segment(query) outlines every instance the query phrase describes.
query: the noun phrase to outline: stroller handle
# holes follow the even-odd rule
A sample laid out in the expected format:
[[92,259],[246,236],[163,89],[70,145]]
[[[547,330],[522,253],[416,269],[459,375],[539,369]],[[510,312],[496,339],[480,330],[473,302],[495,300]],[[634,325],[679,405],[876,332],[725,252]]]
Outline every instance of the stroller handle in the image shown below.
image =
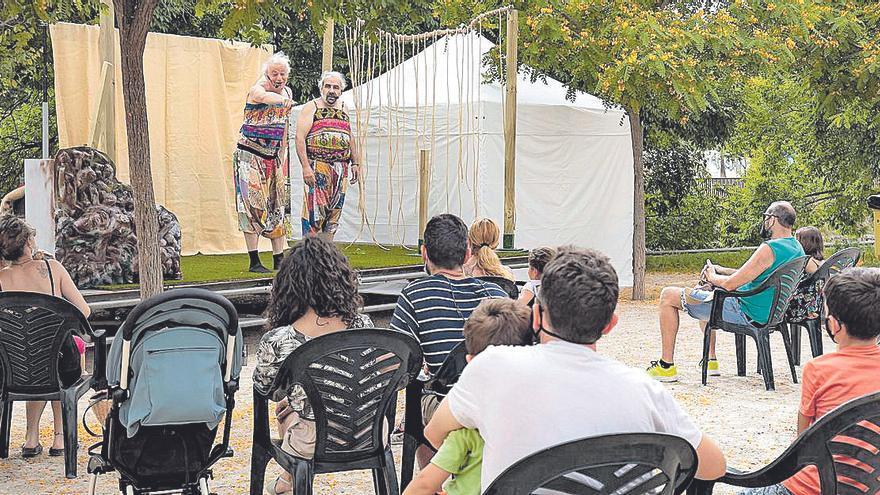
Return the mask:
[[124,340],[130,341],[139,319],[143,316],[145,312],[161,304],[179,299],[199,299],[216,304],[226,311],[229,321],[229,325],[227,329],[227,336],[237,336],[240,332],[238,321],[238,314],[235,308],[229,300],[215,292],[199,288],[182,288],[167,291],[140,302],[128,315],[119,330]]

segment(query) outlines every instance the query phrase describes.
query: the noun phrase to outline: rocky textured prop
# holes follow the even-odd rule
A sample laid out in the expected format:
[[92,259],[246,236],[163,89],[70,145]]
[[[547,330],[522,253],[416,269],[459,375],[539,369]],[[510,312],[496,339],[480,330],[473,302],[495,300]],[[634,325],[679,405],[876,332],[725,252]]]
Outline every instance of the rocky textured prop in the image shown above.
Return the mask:
[[[130,186],[120,183],[115,177],[115,167],[107,155],[95,149],[84,146],[59,150],[55,158],[56,182],[58,186],[58,197],[56,215],[56,257],[70,273],[75,283],[81,288],[136,282],[138,269],[133,197]],[[181,230],[177,217],[163,206],[157,206],[163,278],[180,279]]]

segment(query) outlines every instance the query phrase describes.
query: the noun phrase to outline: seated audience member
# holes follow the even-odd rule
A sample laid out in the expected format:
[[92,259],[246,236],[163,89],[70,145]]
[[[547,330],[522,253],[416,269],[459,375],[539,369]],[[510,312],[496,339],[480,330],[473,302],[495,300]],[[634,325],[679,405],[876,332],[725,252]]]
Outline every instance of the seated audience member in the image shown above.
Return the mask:
[[475,220],[468,232],[468,242],[472,256],[463,265],[464,273],[469,276],[476,277],[492,276],[505,278],[512,281],[516,280],[511,270],[503,265],[495,250],[498,246],[500,238],[500,229],[494,221],[488,218],[480,218]]
[[[449,352],[463,339],[462,330],[467,319],[480,302],[487,298],[507,298],[507,294],[497,285],[466,276],[462,267],[470,255],[467,238],[467,227],[461,219],[451,214],[441,214],[432,218],[426,225],[421,251],[429,277],[414,281],[404,288],[400,295],[390,323],[390,328],[411,334],[418,340],[424,355],[428,374],[433,375],[439,369]],[[428,421],[440,400],[436,395],[428,394],[423,396],[422,413],[424,421]],[[430,458],[430,450],[422,446],[418,453],[420,465],[424,466]]]
[[[442,490],[448,495],[480,495],[480,473],[482,462],[483,441],[478,431],[473,429],[463,428],[450,432],[430,462],[408,486],[403,495],[432,495]],[[531,314],[527,306],[509,299],[494,299],[481,302],[466,323],[463,330],[468,362],[488,347],[501,345],[516,346],[532,345],[534,334],[531,329]]]
[[618,277],[608,258],[598,251],[562,248],[546,267],[542,279],[541,296],[533,308],[533,329],[539,333],[540,345],[525,347],[491,346],[473,360],[438,408],[425,430],[426,439],[438,447],[451,432],[464,427],[477,429],[485,441],[481,485],[483,491],[509,466],[528,455],[557,444],[592,436],[617,433],[656,432],[679,435],[696,448],[699,461],[697,476],[702,479],[714,479],[725,473],[724,456],[713,441],[701,432],[664,387],[641,372],[597,353],[590,347],[617,324],[615,310],[619,294]]
[[541,285],[541,277],[545,266],[552,258],[555,254],[556,250],[550,247],[541,247],[530,250],[528,258],[528,281],[523,288],[519,296],[518,301],[528,305],[538,296]]
[[[824,288],[825,303],[827,308],[826,331],[838,347],[837,351],[814,358],[805,364],[803,369],[801,401],[798,414],[797,427],[798,435],[822,417],[847,401],[880,391],[880,347],[876,344],[880,333],[880,314],[877,310],[880,305],[880,268],[849,268],[830,278]],[[768,487],[746,490],[740,493],[751,495],[820,495],[820,486],[817,469],[811,465],[780,484]],[[832,493],[833,487],[824,487],[827,493]]]
[[[779,201],[771,204],[764,213],[760,228],[761,236],[765,240],[742,267],[734,269],[717,266],[708,261],[703,270],[702,277],[709,285],[729,290],[747,291],[758,287],[777,268],[787,262],[804,255],[804,250],[791,233],[796,218],[795,209],[787,202]],[[711,313],[713,292],[709,290],[667,287],[661,292],[659,317],[662,342],[662,353],[660,361],[652,361],[647,371],[649,375],[663,382],[677,381],[677,370],[674,364],[674,350],[680,323],[679,312],[686,311],[688,315],[700,321],[704,332]],[[743,325],[764,324],[768,321],[774,294],[771,289],[758,294],[742,298],[727,298],[724,302],[722,317],[725,322]],[[715,331],[710,336],[708,374],[712,376],[720,375],[715,349]]]
[[[794,324],[818,317],[820,300],[819,292],[822,286],[814,283],[800,285],[790,302],[786,320]],[[795,233],[795,237],[802,246],[806,255],[810,256],[806,268],[806,273],[811,275],[817,271],[824,261],[824,243],[821,233],[816,227],[809,226],[798,229]]]
[[[70,302],[88,318],[91,310],[63,265],[37,249],[35,230],[22,219],[11,215],[5,215],[0,218],[0,258],[7,262],[7,267],[0,269],[0,291],[19,291],[40,293],[60,297]],[[67,386],[74,384],[82,375],[81,356],[85,350],[85,343],[77,336],[72,336],[62,347],[59,362],[59,371],[62,383]],[[39,435],[39,421],[46,404],[46,401],[31,401],[26,403],[26,427],[25,442],[22,447],[22,457],[28,458],[38,456],[42,451]],[[48,454],[52,456],[61,456],[64,452],[64,443],[60,402],[52,401],[54,424],[54,438]]]
[[[267,313],[269,331],[262,336],[256,350],[256,365],[253,378],[255,387],[264,392],[270,389],[281,366],[290,353],[312,338],[349,329],[372,327],[373,323],[368,316],[358,313],[363,301],[358,292],[357,277],[346,258],[332,242],[320,236],[307,236],[295,245],[283,260],[275,277]],[[287,396],[281,391],[272,399],[277,402],[275,412],[283,450],[298,457],[313,458],[315,446],[315,416],[301,386],[295,385]],[[269,492],[275,494],[293,494],[289,472],[284,472],[269,488]]]

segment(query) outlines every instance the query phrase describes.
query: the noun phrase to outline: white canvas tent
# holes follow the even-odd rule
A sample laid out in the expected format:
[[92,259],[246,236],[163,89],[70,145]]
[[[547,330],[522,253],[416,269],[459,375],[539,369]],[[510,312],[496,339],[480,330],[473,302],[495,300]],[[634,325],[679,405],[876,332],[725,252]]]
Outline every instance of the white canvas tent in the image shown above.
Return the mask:
[[[469,223],[477,216],[489,216],[502,226],[504,181],[503,88],[497,81],[485,84],[481,56],[492,48],[492,43],[476,34],[444,37],[399,65],[342,95],[354,125],[366,126],[364,200],[366,215],[380,243],[416,245],[418,238],[418,149],[432,150],[429,216],[445,212],[455,213]],[[610,256],[624,286],[632,285],[633,175],[629,125],[622,109],[606,109],[601,99],[579,92],[573,102],[566,99],[567,88],[554,79],[532,82],[521,73],[518,80],[516,162],[516,248],[571,244],[598,249]],[[370,230],[363,226],[358,208],[359,188],[349,186],[345,209],[336,240],[371,242]],[[294,218],[302,202],[302,188],[291,187]],[[291,184],[302,184],[298,166],[291,166]]]

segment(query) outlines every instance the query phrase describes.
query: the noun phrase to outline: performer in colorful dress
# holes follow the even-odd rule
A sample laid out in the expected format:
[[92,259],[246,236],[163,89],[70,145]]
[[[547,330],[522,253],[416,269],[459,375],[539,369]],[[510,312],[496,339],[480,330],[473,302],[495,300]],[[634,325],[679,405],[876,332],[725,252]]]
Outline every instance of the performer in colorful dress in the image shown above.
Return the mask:
[[298,117],[296,132],[296,152],[303,169],[304,191],[304,202],[302,214],[302,236],[321,234],[332,240],[338,227],[345,198],[348,177],[353,185],[359,180],[360,170],[355,140],[352,135],[349,117],[340,98],[346,87],[346,81],[343,75],[337,72],[325,72],[319,80],[320,97],[307,103]]
[[288,123],[293,103],[291,90],[286,86],[290,71],[289,60],[281,51],[270,57],[263,67],[263,73],[248,93],[241,132],[233,157],[234,177],[239,228],[244,234],[250,260],[249,272],[270,273],[268,269],[263,266],[258,256],[259,236],[271,239],[275,270],[280,265],[289,223],[287,213],[289,204],[288,161]]

